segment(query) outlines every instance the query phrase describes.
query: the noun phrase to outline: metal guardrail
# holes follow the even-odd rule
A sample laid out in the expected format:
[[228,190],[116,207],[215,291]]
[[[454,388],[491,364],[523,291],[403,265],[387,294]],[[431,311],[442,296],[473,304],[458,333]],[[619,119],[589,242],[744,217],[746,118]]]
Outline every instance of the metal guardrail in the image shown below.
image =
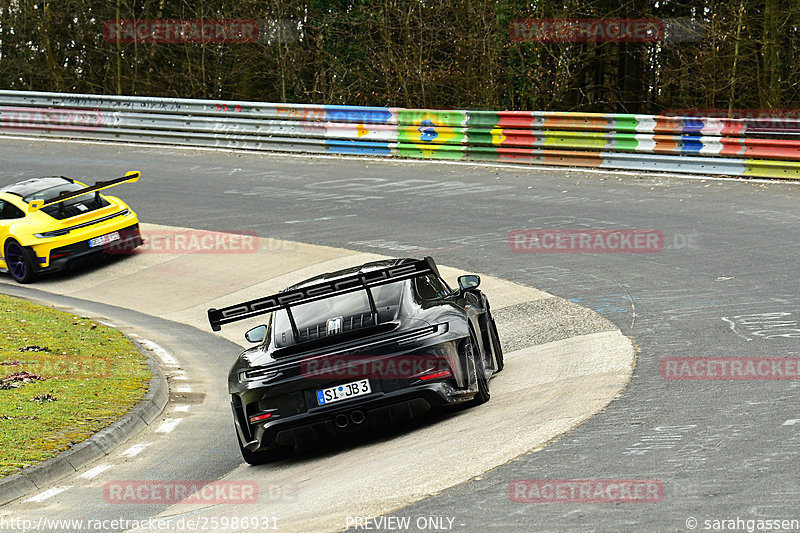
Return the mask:
[[685,173],[800,179],[800,119],[771,118],[766,126],[759,120],[722,118],[556,112],[434,110],[372,107],[308,105],[7,91],[0,91],[0,134],[236,149],[506,162]]

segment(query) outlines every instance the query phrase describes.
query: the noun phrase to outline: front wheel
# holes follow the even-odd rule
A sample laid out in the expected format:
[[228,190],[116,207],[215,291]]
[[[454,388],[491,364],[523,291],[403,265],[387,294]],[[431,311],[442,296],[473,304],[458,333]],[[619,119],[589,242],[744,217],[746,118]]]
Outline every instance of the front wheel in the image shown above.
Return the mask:
[[30,283],[36,279],[36,273],[33,266],[32,253],[14,240],[9,240],[5,246],[5,261],[9,272],[14,279],[19,283]]

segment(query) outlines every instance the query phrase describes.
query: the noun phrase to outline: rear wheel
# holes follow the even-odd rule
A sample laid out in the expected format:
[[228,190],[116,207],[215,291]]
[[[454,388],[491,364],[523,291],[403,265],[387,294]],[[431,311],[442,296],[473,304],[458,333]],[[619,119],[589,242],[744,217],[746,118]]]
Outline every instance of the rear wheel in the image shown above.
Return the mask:
[[294,448],[285,446],[277,446],[271,450],[253,452],[244,447],[237,431],[237,438],[241,454],[245,462],[251,465],[259,465],[277,461],[291,456]]
[[494,353],[497,367],[495,371],[500,372],[504,367],[504,361],[502,349],[494,320],[489,312],[487,316],[487,328],[493,352]]
[[474,397],[470,402],[470,405],[475,406],[483,404],[489,401],[490,395],[488,380],[483,358],[477,350],[477,341],[476,343],[473,335],[466,347],[466,354],[470,361],[471,369],[476,377],[478,390]]
[[5,246],[5,261],[10,274],[18,283],[30,283],[36,279],[36,273],[34,269],[33,256],[32,252],[28,249],[22,246],[17,242],[13,240],[9,240]]

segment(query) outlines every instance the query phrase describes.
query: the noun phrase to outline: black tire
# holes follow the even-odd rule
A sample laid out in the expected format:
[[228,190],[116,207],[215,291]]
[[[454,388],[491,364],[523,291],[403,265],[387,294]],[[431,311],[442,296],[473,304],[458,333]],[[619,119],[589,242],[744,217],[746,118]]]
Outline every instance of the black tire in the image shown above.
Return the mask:
[[7,268],[12,277],[19,283],[23,284],[30,283],[36,280],[37,274],[34,268],[34,255],[31,250],[20,245],[17,241],[11,239],[6,242],[4,252],[4,259]]
[[245,448],[242,443],[237,430],[237,441],[238,441],[241,454],[245,462],[251,465],[260,465],[277,461],[288,458],[293,454],[293,447],[275,445],[277,446],[270,450],[254,452]]
[[490,313],[487,313],[487,328],[493,352],[495,354],[496,366],[497,364],[496,372],[502,371],[504,367],[504,360],[502,348],[494,320]]
[[489,386],[484,363],[480,354],[476,352],[475,348],[477,345],[473,337],[466,347],[467,356],[470,358],[472,368],[475,372],[478,388],[478,390],[473,398],[469,403],[472,407],[483,404],[489,401],[490,395]]

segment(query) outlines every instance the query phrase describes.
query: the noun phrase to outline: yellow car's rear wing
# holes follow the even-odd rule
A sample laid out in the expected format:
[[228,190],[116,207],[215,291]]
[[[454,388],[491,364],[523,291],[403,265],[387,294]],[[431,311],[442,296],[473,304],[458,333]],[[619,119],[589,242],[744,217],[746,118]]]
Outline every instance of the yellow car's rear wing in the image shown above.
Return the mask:
[[34,212],[48,206],[57,204],[92,192],[97,192],[124,183],[133,183],[137,182],[140,176],[140,171],[128,171],[125,176],[111,180],[98,182],[91,186],[75,191],[62,194],[46,202],[43,200],[33,200],[28,203],[28,212]]

